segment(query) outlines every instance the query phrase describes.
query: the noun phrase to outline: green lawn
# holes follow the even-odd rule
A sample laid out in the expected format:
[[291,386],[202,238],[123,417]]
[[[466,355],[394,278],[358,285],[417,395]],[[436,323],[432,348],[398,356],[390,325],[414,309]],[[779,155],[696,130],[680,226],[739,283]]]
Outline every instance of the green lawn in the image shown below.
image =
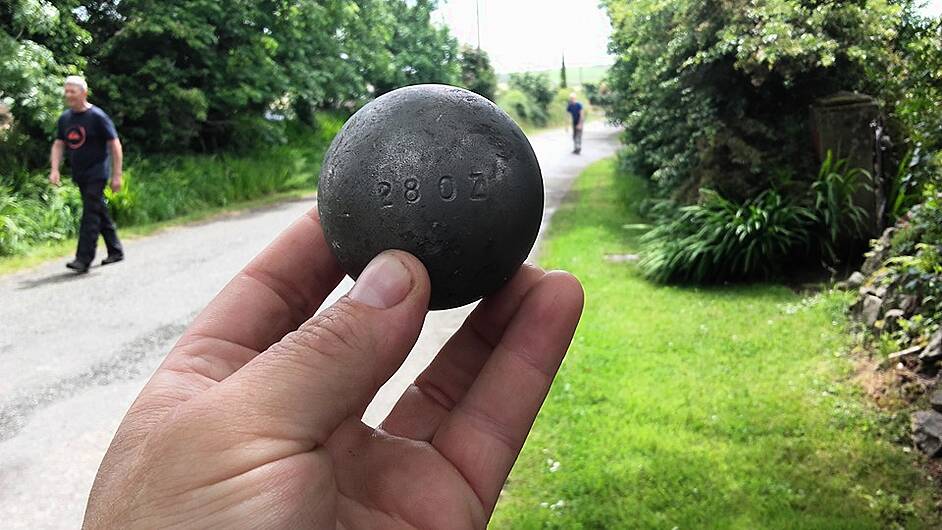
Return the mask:
[[571,202],[557,213],[540,263],[545,267],[567,269],[583,280],[587,294],[586,312],[572,348],[506,488],[493,519],[492,528],[834,529],[843,528],[928,528],[941,526],[934,512],[933,487],[913,457],[884,436],[899,427],[874,410],[852,382],[852,362],[843,355],[849,341],[842,310],[847,298],[835,293],[807,297],[775,284],[694,289],[656,285],[641,279],[634,264],[606,262],[604,255],[636,252],[638,230],[626,225],[640,221],[620,196],[642,198],[643,186],[638,180],[614,175],[614,164],[608,160],[590,167],[576,182]]

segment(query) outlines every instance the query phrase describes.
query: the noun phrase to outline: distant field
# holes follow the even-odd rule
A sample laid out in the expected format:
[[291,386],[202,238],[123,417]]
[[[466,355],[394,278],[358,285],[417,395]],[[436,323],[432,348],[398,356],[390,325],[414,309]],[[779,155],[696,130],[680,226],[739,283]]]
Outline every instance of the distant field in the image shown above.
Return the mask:
[[[606,65],[598,65],[600,66],[583,67],[567,66],[567,78],[569,86],[579,85],[585,83],[597,84],[604,79],[607,74],[610,67]],[[548,75],[554,86],[558,86],[560,79],[560,69],[556,68],[550,70],[536,71],[535,73],[545,74]],[[509,79],[510,73],[498,74],[498,81],[505,84]]]

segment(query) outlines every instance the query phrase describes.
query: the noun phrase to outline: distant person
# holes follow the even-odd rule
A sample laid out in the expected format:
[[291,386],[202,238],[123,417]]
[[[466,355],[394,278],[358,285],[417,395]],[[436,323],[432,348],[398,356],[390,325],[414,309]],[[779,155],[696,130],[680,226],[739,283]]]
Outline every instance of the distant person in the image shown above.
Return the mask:
[[577,95],[573,92],[570,96],[567,111],[572,115],[574,148],[573,153],[577,155],[581,153],[583,128],[585,116],[585,111],[583,105],[577,101]]
[[80,189],[83,206],[77,251],[74,259],[65,266],[79,273],[87,273],[94,259],[99,235],[104,239],[109,254],[100,264],[107,265],[124,260],[124,253],[104,197],[104,189],[110,177],[112,190],[117,193],[122,187],[122,147],[113,122],[105,112],[87,101],[88,89],[86,81],[78,76],[69,76],[64,82],[64,95],[68,109],[58,118],[57,135],[52,147],[50,182],[57,186],[61,184],[60,168],[64,149],[68,148],[72,179]]

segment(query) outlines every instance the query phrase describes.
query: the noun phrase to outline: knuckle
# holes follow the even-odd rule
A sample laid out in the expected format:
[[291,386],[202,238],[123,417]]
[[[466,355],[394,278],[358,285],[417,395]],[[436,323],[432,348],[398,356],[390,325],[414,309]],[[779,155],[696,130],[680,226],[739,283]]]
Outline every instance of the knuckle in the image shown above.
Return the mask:
[[342,300],[322,314],[304,324],[285,338],[286,349],[305,358],[313,353],[318,356],[343,361],[349,361],[351,354],[368,350],[370,346],[368,333],[364,333],[355,309],[347,301]]

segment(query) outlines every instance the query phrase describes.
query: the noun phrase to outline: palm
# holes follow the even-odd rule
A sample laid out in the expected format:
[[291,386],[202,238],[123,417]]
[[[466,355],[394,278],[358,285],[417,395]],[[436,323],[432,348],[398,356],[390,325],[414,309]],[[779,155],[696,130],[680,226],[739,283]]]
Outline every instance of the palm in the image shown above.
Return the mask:
[[359,421],[363,411],[412,348],[423,324],[430,290],[425,270],[415,258],[407,258],[414,282],[406,298],[384,311],[343,299],[323,315],[308,319],[343,276],[328,249],[315,211],[297,222],[237,276],[196,319],[152,378],[126,416],[99,470],[86,513],[87,528],[184,526],[296,528],[484,528],[571,339],[582,307],[581,286],[570,276],[525,266],[500,293],[481,303],[399,401],[377,431]]
[[[430,444],[405,438],[381,434],[377,436],[372,429],[353,418],[327,444],[336,469],[335,476],[337,487],[337,528],[482,528],[486,522],[486,510],[471,487],[458,470]],[[424,496],[435,496],[435,502],[416,502]]]

